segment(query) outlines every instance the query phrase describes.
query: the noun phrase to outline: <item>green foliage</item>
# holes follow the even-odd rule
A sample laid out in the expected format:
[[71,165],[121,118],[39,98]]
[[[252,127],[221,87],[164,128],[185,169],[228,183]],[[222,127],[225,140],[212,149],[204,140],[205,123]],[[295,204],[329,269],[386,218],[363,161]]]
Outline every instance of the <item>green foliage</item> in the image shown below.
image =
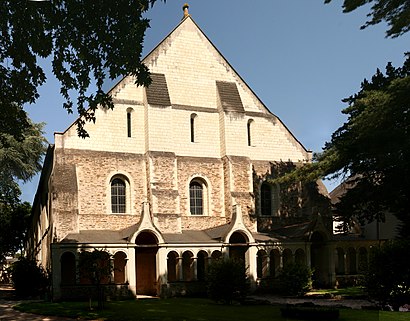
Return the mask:
[[371,254],[368,271],[365,276],[365,286],[368,293],[371,298],[378,301],[381,305],[390,304],[397,309],[401,305],[406,304],[410,302],[410,262],[408,258],[410,257],[410,241],[401,241],[392,241],[384,243],[380,248],[374,248]]
[[4,260],[6,256],[11,256],[23,248],[23,243],[27,230],[28,222],[31,210],[31,205],[27,202],[17,204],[13,207],[0,203],[0,263]]
[[[83,127],[86,121],[95,121],[95,108],[99,104],[106,108],[113,108],[112,97],[101,89],[106,78],[115,79],[120,76],[131,75],[138,85],[147,85],[150,81],[148,69],[141,61],[142,44],[145,32],[150,22],[142,16],[156,0],[118,0],[114,6],[111,1],[72,1],[56,0],[43,2],[20,0],[5,0],[0,7],[0,108],[7,108],[15,104],[21,106],[27,103],[34,103],[39,96],[37,88],[46,82],[46,76],[37,59],[51,57],[52,71],[61,84],[60,91],[66,101],[63,106],[70,114],[73,110],[75,96],[77,111],[82,118],[78,121],[78,134],[83,137],[89,136]],[[96,87],[95,92],[91,92],[92,85]]]
[[242,261],[228,258],[229,259],[222,259],[214,261],[209,267],[206,282],[209,297],[218,302],[222,302],[225,304],[231,304],[235,300],[240,300],[246,297],[249,289],[249,282],[244,263]]
[[105,297],[103,284],[109,283],[111,274],[113,268],[110,261],[111,259],[111,254],[104,250],[94,249],[92,252],[83,250],[84,251],[80,252],[78,265],[80,273],[81,282],[96,285],[98,298],[97,297],[98,304],[98,308],[102,310],[104,307]]
[[289,263],[281,269],[278,279],[280,292],[285,295],[299,296],[303,295],[309,291],[312,287],[312,279],[313,271],[308,267],[306,265],[294,263]]
[[[388,24],[389,28],[386,33],[386,36],[394,38],[402,35],[410,30],[410,5],[408,0],[344,0],[343,5],[343,12],[348,13],[355,10],[363,5],[372,4],[371,11],[367,16],[372,18],[364,24],[361,28],[362,29],[372,25],[375,25],[384,21]],[[325,0],[325,3],[329,3],[333,0]]]
[[323,152],[314,156],[314,162],[295,171],[281,180],[309,180],[331,176],[336,177],[350,177],[346,184],[347,190],[336,206],[336,211],[346,230],[354,217],[363,223],[375,220],[383,221],[385,213],[392,213],[403,222],[401,233],[404,238],[410,234],[410,180],[406,179],[410,174],[410,108],[410,53],[402,67],[395,68],[389,63],[384,74],[379,69],[370,81],[366,80],[362,82],[360,91],[345,100],[349,105],[343,112],[348,118],[344,124],[334,132],[330,142],[326,143]]
[[26,203],[21,203],[20,198],[21,191],[18,185],[18,180],[27,181],[37,173],[41,168],[41,159],[44,154],[46,141],[42,134],[42,124],[33,124],[19,105],[13,104],[9,109],[3,110],[0,104],[0,218],[0,261],[7,255],[12,255],[18,250],[22,248],[22,243],[28,227],[28,217],[30,213],[30,204]]
[[49,275],[35,260],[27,258],[22,257],[12,265],[11,269],[12,281],[17,295],[23,297],[30,297],[45,294],[49,285]]
[[80,272],[80,276],[83,280],[87,281],[92,284],[97,284],[108,283],[111,275],[112,269],[110,262],[111,256],[108,252],[104,250],[94,249],[92,252],[88,251],[81,251],[79,255],[79,261],[78,265]]

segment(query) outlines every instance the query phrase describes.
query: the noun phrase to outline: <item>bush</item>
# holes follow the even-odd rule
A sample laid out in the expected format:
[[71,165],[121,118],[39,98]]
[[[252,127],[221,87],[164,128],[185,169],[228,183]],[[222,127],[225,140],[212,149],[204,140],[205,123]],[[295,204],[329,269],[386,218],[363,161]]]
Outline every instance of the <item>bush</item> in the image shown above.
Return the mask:
[[240,260],[228,259],[221,259],[213,262],[209,267],[206,280],[208,295],[213,300],[227,304],[231,304],[235,300],[241,300],[245,298],[249,290],[249,282],[244,263]]
[[312,285],[312,278],[313,272],[310,268],[305,265],[295,263],[291,263],[283,267],[278,277],[279,287],[280,292],[285,295],[293,295],[291,296],[299,295],[297,296],[303,295],[311,289]]
[[13,264],[11,268],[12,282],[17,295],[23,297],[30,297],[35,296],[42,295],[46,293],[49,285],[49,275],[35,260],[22,257]]
[[410,262],[408,258],[410,257],[410,241],[399,240],[401,241],[392,241],[384,243],[380,248],[374,248],[371,253],[368,270],[364,279],[364,284],[370,298],[378,301],[380,305],[391,304],[396,311],[400,305],[410,302]]

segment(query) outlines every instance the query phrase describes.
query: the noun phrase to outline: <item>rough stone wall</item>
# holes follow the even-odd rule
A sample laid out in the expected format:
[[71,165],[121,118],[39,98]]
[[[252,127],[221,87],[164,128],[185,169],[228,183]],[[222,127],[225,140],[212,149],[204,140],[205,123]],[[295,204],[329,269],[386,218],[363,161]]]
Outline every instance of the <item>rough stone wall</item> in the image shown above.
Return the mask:
[[[180,196],[180,210],[182,221],[182,229],[192,229],[197,230],[214,226],[220,225],[220,222],[225,222],[225,213],[223,201],[223,167],[220,159],[210,158],[182,157],[178,157],[178,189]],[[207,211],[204,216],[200,217],[190,215],[189,198],[189,183],[193,178],[198,178],[204,181],[207,186],[207,195],[206,199],[208,200]]]
[[[145,171],[145,164],[143,156],[138,154],[116,153],[66,149],[62,150],[57,149],[53,174],[53,210],[58,239],[64,238],[67,233],[88,229],[120,229],[138,222],[141,209],[142,202],[146,200]],[[125,215],[111,215],[110,194],[110,181],[114,175],[119,175],[128,181],[127,208]]]

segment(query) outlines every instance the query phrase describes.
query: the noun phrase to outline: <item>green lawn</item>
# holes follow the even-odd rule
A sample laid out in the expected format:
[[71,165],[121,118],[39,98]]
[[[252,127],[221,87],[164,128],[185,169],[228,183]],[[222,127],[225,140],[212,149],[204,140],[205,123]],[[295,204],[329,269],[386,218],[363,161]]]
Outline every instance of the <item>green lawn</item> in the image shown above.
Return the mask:
[[309,292],[308,295],[319,295],[328,294],[339,295],[344,297],[348,296],[349,297],[356,297],[365,296],[366,294],[364,287],[356,286],[354,287],[350,287],[335,289],[315,289]]
[[[41,302],[23,303],[17,306],[17,310],[45,315],[55,315],[76,318],[123,321],[130,320],[136,321],[140,320],[183,321],[228,321],[232,320],[239,321],[244,321],[285,320],[280,313],[279,306],[266,305],[252,306],[241,306],[239,305],[227,306],[217,304],[207,299],[177,298],[171,299],[155,299],[128,301],[114,301],[108,302],[105,310],[101,311],[90,311],[87,302],[67,302],[57,303]],[[340,321],[372,321],[376,320],[383,321],[399,321],[410,320],[410,313],[384,312],[342,309],[340,312]]]

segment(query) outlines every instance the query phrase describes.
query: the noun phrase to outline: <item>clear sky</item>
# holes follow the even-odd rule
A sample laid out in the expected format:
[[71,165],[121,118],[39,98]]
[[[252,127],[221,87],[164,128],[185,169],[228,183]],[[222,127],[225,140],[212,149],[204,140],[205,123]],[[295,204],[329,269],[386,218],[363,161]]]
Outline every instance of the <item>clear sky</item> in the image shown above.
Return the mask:
[[[357,92],[363,79],[372,77],[377,68],[383,69],[390,60],[396,67],[402,65],[405,51],[410,51],[410,33],[395,39],[385,39],[386,27],[383,23],[360,31],[360,26],[365,22],[369,6],[348,14],[342,14],[342,0],[335,0],[330,4],[324,5],[322,0],[205,0],[189,0],[189,12],[198,25],[244,80],[272,112],[282,120],[289,129],[306,148],[315,152],[320,152],[325,142],[329,141],[332,133],[343,124],[345,118],[341,111],[346,105],[340,100]],[[53,133],[64,131],[75,119],[75,115],[68,116],[63,108],[57,81],[48,72],[48,81],[40,90],[41,97],[35,105],[25,106],[30,116],[36,122],[45,122],[46,137],[51,144],[54,140]],[[176,0],[158,1],[147,14],[151,27],[146,34],[144,45],[144,56],[171,32],[182,18],[182,6],[185,1]],[[32,202],[37,187],[38,176],[23,186],[23,200]],[[328,189],[332,189],[335,185],[327,181]],[[43,61],[45,67],[50,65]],[[111,84],[107,84],[107,90]]]

